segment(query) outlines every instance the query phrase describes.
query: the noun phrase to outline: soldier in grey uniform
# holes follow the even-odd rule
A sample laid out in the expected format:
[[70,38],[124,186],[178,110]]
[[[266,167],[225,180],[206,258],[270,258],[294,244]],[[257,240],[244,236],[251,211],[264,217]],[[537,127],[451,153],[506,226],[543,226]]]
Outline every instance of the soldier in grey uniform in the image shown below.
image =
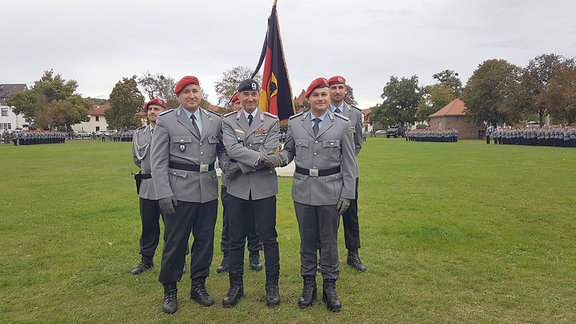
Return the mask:
[[[229,254],[230,242],[229,237],[228,210],[227,206],[228,200],[228,196],[227,189],[229,180],[226,176],[225,172],[221,172],[221,191],[220,191],[222,206],[222,219],[221,248],[223,255],[222,263],[217,268],[217,273],[229,272]],[[255,271],[262,271],[262,265],[260,261],[260,250],[262,250],[262,244],[254,226],[254,230],[247,236],[248,243],[247,247],[249,252],[249,264],[251,269]],[[236,112],[241,108],[241,104],[239,100],[238,93],[235,93],[231,100],[232,104],[232,109]],[[221,168],[223,167],[224,163],[222,163]]]
[[317,78],[311,83],[306,92],[311,108],[309,112],[294,115],[289,119],[287,138],[284,148],[280,153],[284,162],[295,161],[295,172],[293,176],[292,196],[299,228],[300,238],[301,273],[304,283],[302,294],[299,300],[299,307],[304,308],[311,306],[317,296],[316,280],[317,264],[317,245],[320,241],[320,264],[323,280],[323,298],[329,310],[336,312],[342,308],[336,292],[336,281],[339,276],[338,253],[338,231],[340,215],[344,213],[352,200],[356,198],[355,192],[356,162],[353,137],[350,131],[351,125],[347,117],[329,112],[329,94],[328,81],[324,78]]
[[276,226],[276,195],[278,191],[278,182],[275,168],[270,168],[268,154],[276,154],[280,146],[279,119],[274,115],[261,111],[258,107],[260,93],[259,84],[250,78],[241,82],[237,89],[242,109],[224,116],[222,128],[224,145],[231,162],[224,165],[223,171],[228,179],[227,191],[228,195],[227,201],[228,233],[230,242],[229,253],[229,274],[230,288],[223,302],[223,307],[234,307],[243,295],[243,269],[244,249],[247,236],[257,228],[264,249],[266,280],[266,302],[269,307],[274,307],[280,304],[278,281],[280,268]]
[[180,106],[176,109],[167,111],[158,118],[152,142],[152,178],[165,223],[164,246],[159,280],[164,286],[164,312],[173,313],[178,310],[177,293],[177,282],[181,280],[189,238],[192,233],[190,276],[192,283],[190,298],[205,306],[213,305],[214,301],[207,291],[204,280],[208,277],[213,255],[214,235],[218,204],[218,180],[214,165],[216,158],[222,161],[226,161],[225,152],[221,139],[221,116],[215,113],[199,107],[202,97],[202,91],[197,78],[193,76],[186,76],[177,83],[175,90]]
[[[350,123],[350,132],[353,133],[355,153],[356,158],[361,151],[363,140],[362,132],[363,128],[363,115],[360,109],[354,106],[348,105],[344,100],[347,93],[346,79],[341,76],[334,76],[328,79],[331,103],[329,108],[331,112],[341,114],[349,119]],[[366,267],[361,260],[359,256],[358,250],[361,246],[360,241],[359,227],[358,208],[357,200],[358,196],[359,172],[357,167],[356,172],[355,199],[351,200],[349,208],[342,216],[344,232],[345,244],[348,251],[347,264],[357,271],[366,271]]]
[[142,230],[140,240],[140,246],[141,262],[130,272],[134,275],[138,275],[154,267],[153,258],[159,242],[160,234],[160,216],[161,214],[154,188],[151,174],[150,151],[152,136],[156,123],[159,114],[166,110],[166,101],[158,98],[154,98],[145,104],[145,108],[148,120],[148,124],[139,128],[135,131],[132,148],[132,154],[134,163],[141,169],[135,176],[137,191],[139,198],[140,214],[142,225]]

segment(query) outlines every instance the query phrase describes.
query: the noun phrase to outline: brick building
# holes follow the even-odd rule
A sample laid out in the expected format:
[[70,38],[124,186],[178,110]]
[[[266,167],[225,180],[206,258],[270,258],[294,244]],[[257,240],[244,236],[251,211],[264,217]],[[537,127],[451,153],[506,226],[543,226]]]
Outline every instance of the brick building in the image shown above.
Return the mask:
[[480,127],[468,121],[466,114],[466,108],[465,104],[462,100],[457,98],[435,113],[430,115],[429,114],[430,122],[430,128],[442,130],[455,129],[458,131],[458,139],[478,139]]

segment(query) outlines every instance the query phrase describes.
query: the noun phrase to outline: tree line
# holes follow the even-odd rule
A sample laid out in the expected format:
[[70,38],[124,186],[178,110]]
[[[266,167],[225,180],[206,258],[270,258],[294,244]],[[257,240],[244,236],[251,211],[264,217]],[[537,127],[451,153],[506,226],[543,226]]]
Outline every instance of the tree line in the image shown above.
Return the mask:
[[372,107],[372,122],[381,127],[396,124],[415,124],[430,120],[428,116],[439,110],[456,98],[460,98],[466,103],[468,120],[478,126],[491,125],[519,125],[536,119],[542,127],[545,122],[545,118],[549,117],[552,124],[561,124],[572,125],[576,120],[576,64],[574,58],[568,58],[555,54],[543,54],[531,59],[526,67],[520,67],[501,59],[489,59],[480,64],[463,87],[457,73],[452,70],[444,70],[432,76],[438,82],[432,85],[418,86],[418,77],[402,78],[392,76],[383,89],[381,104]]
[[[384,101],[372,108],[371,121],[377,128],[398,124],[404,125],[421,123],[429,120],[429,116],[458,97],[466,103],[468,120],[478,125],[517,125],[536,119],[542,126],[548,115],[553,123],[572,125],[576,120],[576,61],[556,54],[544,54],[531,59],[526,67],[520,67],[501,59],[489,59],[480,64],[463,87],[458,74],[452,70],[444,70],[433,75],[437,83],[424,86],[418,85],[418,76],[404,77],[390,76],[380,96]],[[152,98],[159,97],[165,99],[169,108],[175,108],[179,105],[173,92],[176,82],[174,78],[158,73],[154,74],[148,71],[139,76],[126,77],[116,83],[107,99],[83,98],[76,92],[78,85],[75,80],[66,80],[50,69],[29,89],[12,93],[7,100],[8,105],[14,107],[14,113],[22,114],[33,129],[47,129],[69,131],[72,125],[89,120],[88,111],[95,104],[109,103],[113,107],[104,113],[110,129],[120,129],[140,126],[140,119],[136,114],[143,108],[145,97]],[[238,66],[224,72],[215,85],[221,114],[230,111],[230,99],[240,81],[253,76],[254,72],[250,68]],[[353,88],[349,87],[347,102],[355,104]],[[200,106],[204,108],[212,106],[205,95]],[[256,75],[255,79],[260,80],[260,76]]]

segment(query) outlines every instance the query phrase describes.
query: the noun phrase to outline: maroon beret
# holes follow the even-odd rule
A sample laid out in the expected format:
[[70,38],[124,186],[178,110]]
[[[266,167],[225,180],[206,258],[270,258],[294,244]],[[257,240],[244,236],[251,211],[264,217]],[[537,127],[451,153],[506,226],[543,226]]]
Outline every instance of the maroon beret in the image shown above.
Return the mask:
[[197,77],[193,76],[186,76],[182,78],[177,84],[174,91],[175,94],[179,94],[183,88],[184,88],[188,85],[193,84],[199,85],[199,82]]
[[306,98],[310,98],[309,97],[313,91],[317,88],[328,87],[329,85],[328,81],[324,78],[320,77],[312,81],[312,82],[307,89],[305,96]]
[[165,110],[166,108],[166,101],[160,98],[154,98],[145,104],[145,110],[148,110],[148,107],[151,105],[157,105],[163,107]]
[[344,77],[340,76],[334,76],[328,79],[329,86],[331,86],[337,84],[346,84],[346,80]]
[[231,100],[232,103],[237,102],[235,101],[239,100],[239,98],[238,93],[235,93]]

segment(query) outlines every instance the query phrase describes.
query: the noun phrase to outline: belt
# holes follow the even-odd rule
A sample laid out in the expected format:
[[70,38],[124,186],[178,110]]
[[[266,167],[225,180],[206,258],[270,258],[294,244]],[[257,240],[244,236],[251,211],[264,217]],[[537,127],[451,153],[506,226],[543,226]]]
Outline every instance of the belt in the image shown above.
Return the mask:
[[141,174],[141,178],[144,179],[151,179],[152,177],[152,175],[150,174]]
[[326,176],[335,174],[340,172],[341,170],[340,166],[328,169],[321,170],[315,169],[307,169],[296,166],[295,171],[300,174],[316,177],[321,176]]
[[[173,169],[176,169],[188,171],[193,171],[200,172],[201,170],[201,166],[196,164],[187,164],[174,162],[170,161],[169,163],[169,167]],[[203,165],[207,167],[207,169],[201,171],[205,172],[214,170],[214,163],[213,163],[209,165]]]

